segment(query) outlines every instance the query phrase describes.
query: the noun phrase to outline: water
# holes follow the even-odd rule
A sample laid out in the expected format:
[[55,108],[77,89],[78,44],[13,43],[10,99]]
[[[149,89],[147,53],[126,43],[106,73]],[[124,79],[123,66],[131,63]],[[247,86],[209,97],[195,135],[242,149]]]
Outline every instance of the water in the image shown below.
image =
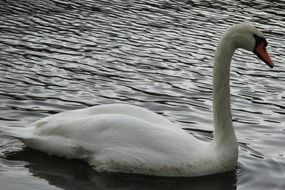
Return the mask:
[[215,189],[285,189],[284,175],[285,171],[285,109],[285,90],[285,69],[284,65],[285,1],[268,1],[264,0],[254,1],[190,1],[142,0],[138,1],[76,0],[1,0],[0,6],[0,125],[23,127],[40,118],[59,112],[96,105],[121,102],[141,106],[163,115],[172,121],[180,124],[195,136],[208,140],[212,140],[212,74],[213,52],[223,32],[235,22],[250,21],[265,32],[269,45],[268,50],[276,66],[272,71],[251,53],[240,51],[236,52],[232,65],[231,83],[233,119],[236,133],[239,143],[239,158],[236,170],[228,173],[198,178],[164,178],[135,175],[96,173],[84,162],[55,157],[28,149],[22,150],[23,144],[9,137],[0,136],[0,184],[2,190],[59,189]]

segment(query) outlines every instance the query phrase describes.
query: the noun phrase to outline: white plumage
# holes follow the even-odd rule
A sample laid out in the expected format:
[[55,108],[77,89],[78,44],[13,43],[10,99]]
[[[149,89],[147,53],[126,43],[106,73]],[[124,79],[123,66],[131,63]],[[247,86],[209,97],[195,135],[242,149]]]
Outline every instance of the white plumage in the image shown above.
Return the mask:
[[233,40],[239,40],[243,48],[253,51],[255,44],[255,40],[245,41],[244,37],[248,38],[253,37],[253,34],[263,37],[261,33],[251,26],[247,24],[234,25],[226,34],[225,34],[218,47],[215,60],[214,86],[214,104],[215,136],[213,142],[210,143],[201,141],[192,136],[186,131],[159,115],[146,109],[135,106],[123,104],[111,104],[64,112],[41,119],[24,128],[1,127],[0,129],[6,133],[19,139],[29,147],[54,155],[63,156],[69,158],[76,158],[85,160],[98,171],[133,173],[150,175],[165,176],[199,176],[223,172],[235,169],[238,153],[237,144],[231,121],[229,90],[229,70],[231,57],[235,49],[239,47]]

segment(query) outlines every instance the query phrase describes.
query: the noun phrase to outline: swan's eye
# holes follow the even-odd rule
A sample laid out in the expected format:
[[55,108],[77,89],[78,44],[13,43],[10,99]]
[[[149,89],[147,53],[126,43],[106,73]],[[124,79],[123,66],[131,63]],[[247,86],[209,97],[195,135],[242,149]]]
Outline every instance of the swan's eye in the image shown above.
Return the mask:
[[254,37],[256,42],[255,45],[255,50],[256,48],[256,47],[260,45],[262,42],[264,47],[266,47],[268,44],[265,38],[263,37],[261,37],[255,34],[253,34]]
[[268,44],[265,38],[264,39],[265,46],[264,44],[265,48]]

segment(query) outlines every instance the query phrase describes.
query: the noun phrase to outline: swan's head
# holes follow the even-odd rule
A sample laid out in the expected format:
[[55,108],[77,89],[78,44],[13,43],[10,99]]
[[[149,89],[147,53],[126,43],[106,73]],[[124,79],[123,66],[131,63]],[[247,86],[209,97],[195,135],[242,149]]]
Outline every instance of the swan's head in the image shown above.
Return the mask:
[[241,48],[250,51],[254,53],[271,68],[275,67],[269,55],[266,50],[267,42],[265,38],[263,33],[251,25],[247,23],[240,23],[242,24],[237,24],[232,26],[227,32],[228,36],[233,40],[236,47],[237,48]]

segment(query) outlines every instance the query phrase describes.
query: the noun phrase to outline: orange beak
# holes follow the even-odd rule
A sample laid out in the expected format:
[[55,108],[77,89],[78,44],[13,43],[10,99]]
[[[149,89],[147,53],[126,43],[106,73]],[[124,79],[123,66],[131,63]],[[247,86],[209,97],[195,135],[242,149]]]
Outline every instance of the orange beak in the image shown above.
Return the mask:
[[259,58],[263,61],[271,68],[275,67],[274,66],[274,65],[269,55],[266,50],[266,43],[264,42],[262,42],[258,44],[255,49],[254,52]]

